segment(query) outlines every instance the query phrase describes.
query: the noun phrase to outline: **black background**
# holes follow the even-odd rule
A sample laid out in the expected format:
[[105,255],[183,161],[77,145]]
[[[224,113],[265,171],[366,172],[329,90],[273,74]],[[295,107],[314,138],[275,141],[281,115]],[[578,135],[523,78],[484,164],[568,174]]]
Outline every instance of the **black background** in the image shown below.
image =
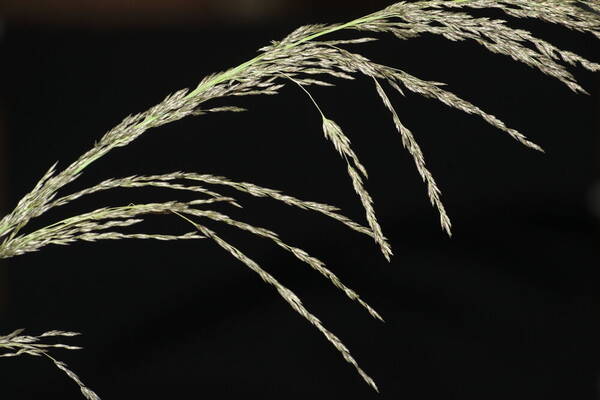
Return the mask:
[[[404,123],[413,130],[440,185],[455,231],[451,239],[444,235],[413,164],[368,78],[339,83],[336,88],[310,88],[327,115],[343,127],[370,173],[368,184],[384,231],[396,254],[389,265],[369,239],[319,215],[239,194],[244,209],[230,211],[233,216],[279,232],[283,239],[318,257],[385,317],[386,324],[374,320],[316,273],[270,242],[215,224],[210,225],[303,298],[305,305],[345,342],[363,368],[378,382],[382,395],[374,393],[323,337],[248,269],[209,240],[175,243],[134,241],[56,246],[3,262],[0,325],[4,333],[23,326],[32,335],[54,328],[84,333],[69,342],[86,348],[77,352],[55,351],[101,398],[260,398],[461,399],[596,399],[599,366],[598,227],[589,210],[589,191],[597,175],[599,77],[578,67],[574,73],[592,96],[576,95],[549,77],[469,43],[458,44],[431,37],[403,42],[384,36],[381,42],[353,47],[374,59],[426,79],[447,82],[449,89],[496,115],[546,148],[546,155],[527,149],[481,120],[411,94],[405,98],[388,91]],[[106,31],[7,25],[2,46],[3,103],[7,129],[8,203],[12,207],[56,160],[64,168],[129,113],[144,111],[178,88],[192,87],[206,74],[234,66],[254,56],[256,49],[308,22],[343,21],[374,9],[368,7],[334,15],[302,15],[258,25],[209,24],[198,28],[117,29]],[[318,112],[298,88],[288,84],[279,96],[232,99],[228,104],[249,107],[250,113],[201,116],[149,131],[128,147],[116,150],[91,166],[69,192],[107,178],[181,170],[215,174],[279,189],[301,198],[337,205],[355,220],[364,218],[341,159],[323,138]],[[22,357],[0,362],[1,399],[81,399],[77,386],[46,360]],[[33,228],[95,207],[191,197],[184,193],[128,190],[108,192],[53,211],[31,224]],[[598,62],[598,42],[587,36],[533,22],[519,25]],[[184,232],[190,229],[176,217],[163,216],[142,225],[147,232]]]

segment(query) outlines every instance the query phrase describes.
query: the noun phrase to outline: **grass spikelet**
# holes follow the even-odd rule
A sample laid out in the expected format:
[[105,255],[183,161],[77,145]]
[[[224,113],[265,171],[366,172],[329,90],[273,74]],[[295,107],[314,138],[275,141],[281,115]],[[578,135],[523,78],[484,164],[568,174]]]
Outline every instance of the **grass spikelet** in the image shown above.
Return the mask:
[[376,218],[373,206],[373,201],[368,192],[366,191],[361,177],[354,167],[349,164],[347,166],[348,172],[351,178],[355,191],[359,196],[365,210],[367,220],[372,230],[374,240],[379,245],[384,256],[388,262],[391,261],[391,257],[393,254],[391,248],[379,225]]
[[270,274],[262,268],[255,262],[239,250],[221,238],[213,231],[188,219],[202,234],[214,240],[220,246],[251,269],[260,276],[262,280],[274,287],[280,295],[291,307],[320,331],[325,337],[342,355],[345,360],[352,365],[367,384],[377,391],[377,386],[372,378],[362,370],[351,354],[347,347],[343,344],[339,338],[323,326],[320,320],[306,309],[296,294],[282,284]]
[[[362,165],[358,161],[355,155],[349,147],[349,140],[343,133],[340,127],[333,121],[323,116],[323,130],[326,137],[333,143],[336,148],[346,159],[348,172],[353,184],[355,191],[358,195],[365,210],[367,221],[372,231],[375,242],[379,245],[386,260],[391,261],[392,250],[389,244],[383,234],[380,226],[377,220],[373,206],[373,201],[365,187],[363,181],[358,172],[359,171],[366,177],[366,171]],[[347,158],[352,159],[354,166]]]
[[356,292],[344,285],[338,277],[333,272],[326,268],[324,263],[316,258],[311,256],[305,251],[299,248],[289,245],[281,240],[277,234],[267,229],[256,227],[246,223],[234,220],[228,216],[218,212],[207,210],[187,210],[187,214],[199,217],[206,217],[215,221],[222,222],[235,227],[269,239],[282,248],[293,254],[296,258],[305,263],[331,281],[337,288],[341,290],[351,299],[356,301],[362,306],[375,318],[383,322],[383,319],[378,312],[360,298]]
[[357,172],[356,168],[364,177],[368,176],[366,169],[359,160],[357,156],[350,146],[350,140],[343,132],[339,125],[332,120],[326,117],[312,95],[303,87],[301,83],[288,76],[288,78],[297,84],[309,97],[319,112],[322,118],[322,127],[324,135],[334,146],[335,148],[346,161],[349,174],[353,184],[355,191],[358,195],[365,210],[367,221],[371,229],[375,242],[379,245],[382,252],[387,261],[391,261],[392,250],[389,244],[383,234],[380,226],[377,220],[373,206],[373,202],[371,197],[366,190],[362,179]]
[[403,125],[388,97],[377,79],[373,78],[375,83],[377,92],[382,100],[385,106],[392,114],[394,123],[398,132],[401,134],[403,146],[408,150],[412,157],[423,180],[427,184],[428,195],[433,206],[437,208],[440,216],[440,222],[443,229],[451,236],[451,223],[444,206],[440,198],[441,193],[432,175],[426,166],[423,154],[411,131]]

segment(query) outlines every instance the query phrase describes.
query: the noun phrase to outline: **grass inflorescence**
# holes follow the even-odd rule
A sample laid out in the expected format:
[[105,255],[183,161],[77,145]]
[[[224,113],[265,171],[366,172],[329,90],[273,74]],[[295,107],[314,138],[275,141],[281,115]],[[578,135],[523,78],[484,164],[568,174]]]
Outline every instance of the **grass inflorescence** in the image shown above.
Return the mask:
[[[135,239],[176,240],[210,239],[248,267],[274,288],[293,309],[317,328],[369,385],[377,390],[374,380],[361,368],[348,349],[317,317],[306,309],[299,297],[245,254],[204,225],[203,221],[215,221],[270,240],[321,274],[351,299],[356,301],[378,320],[383,318],[321,262],[303,250],[285,242],[275,232],[234,219],[224,213],[211,210],[211,204],[222,203],[241,208],[240,198],[221,195],[217,188],[225,186],[256,197],[270,198],[294,207],[320,213],[370,237],[389,261],[393,252],[376,217],[373,199],[367,190],[367,170],[360,160],[342,126],[328,116],[308,90],[310,86],[334,86],[334,82],[364,76],[371,80],[383,105],[389,112],[403,145],[413,159],[418,173],[424,182],[430,202],[438,212],[442,229],[450,235],[452,224],[442,202],[441,192],[425,161],[425,157],[411,130],[401,121],[386,91],[412,92],[440,102],[452,108],[477,116],[527,147],[541,151],[541,147],[491,114],[448,90],[443,83],[421,79],[401,69],[380,64],[346,48],[347,45],[365,45],[377,39],[374,35],[389,34],[401,40],[412,40],[427,34],[439,35],[452,41],[474,41],[491,52],[505,55],[560,81],[573,92],[586,93],[569,70],[569,66],[579,65],[590,71],[600,71],[600,65],[567,50],[563,50],[525,30],[509,27],[504,20],[476,17],[468,12],[479,9],[496,9],[513,18],[522,19],[533,18],[600,38],[600,7],[596,1],[504,0],[413,1],[399,2],[366,16],[341,24],[302,26],[282,39],[261,48],[257,56],[233,68],[207,76],[193,89],[178,90],[145,112],[128,116],[108,132],[89,150],[61,171],[54,164],[42,177],[32,190],[19,201],[14,210],[0,220],[0,258],[8,258],[35,251],[52,244],[67,245],[80,241]],[[191,172],[176,172],[154,175],[112,178],[80,191],[59,196],[60,192],[84,173],[86,168],[116,148],[127,146],[147,131],[187,117],[217,112],[242,112],[247,110],[234,105],[210,107],[212,100],[227,98],[234,102],[236,96],[275,95],[289,83],[299,86],[315,105],[322,118],[322,132],[346,164],[349,179],[364,210],[366,225],[348,218],[336,207],[323,203],[299,199],[252,183],[239,182],[223,177]],[[151,187],[195,193],[199,198],[189,201],[151,202],[101,208],[81,213],[29,232],[25,230],[29,222],[50,210],[74,202],[80,198],[116,188],[138,188]],[[48,352],[51,348],[77,349],[73,346],[41,343],[49,336],[71,337],[73,332],[51,331],[38,336],[24,336],[21,330],[0,337],[0,357],[26,355],[45,356],[77,383],[85,397],[93,400],[98,398],[65,364],[53,358]],[[145,232],[125,233],[120,229],[135,226],[151,214],[175,215],[193,227],[192,231],[179,235]],[[362,37],[348,39],[326,40],[326,35],[341,31],[353,31]]]

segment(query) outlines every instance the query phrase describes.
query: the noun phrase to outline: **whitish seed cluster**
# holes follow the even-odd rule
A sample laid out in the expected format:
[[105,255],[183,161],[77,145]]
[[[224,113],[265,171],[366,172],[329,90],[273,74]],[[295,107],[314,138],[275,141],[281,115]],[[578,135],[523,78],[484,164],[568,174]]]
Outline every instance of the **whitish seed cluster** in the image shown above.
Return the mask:
[[[322,333],[370,386],[377,390],[375,383],[360,367],[344,344],[304,307],[297,295],[280,283],[255,262],[203,224],[207,220],[227,225],[270,240],[321,274],[376,318],[383,318],[340,280],[323,262],[283,240],[275,232],[236,220],[223,213],[208,209],[214,203],[224,203],[241,208],[239,198],[220,194],[213,186],[225,186],[256,197],[267,197],[291,206],[320,213],[372,238],[388,260],[393,252],[376,217],[373,198],[366,189],[367,172],[341,126],[330,118],[305,87],[314,85],[331,87],[337,79],[351,80],[362,75],[371,79],[384,106],[390,112],[403,146],[413,158],[417,171],[426,185],[429,200],[439,213],[442,228],[450,235],[451,223],[441,199],[441,191],[426,165],[425,157],[412,132],[401,120],[385,90],[384,85],[403,95],[405,90],[440,102],[450,107],[479,117],[526,146],[538,150],[542,148],[494,116],[445,89],[443,83],[423,80],[403,70],[377,63],[346,47],[366,44],[377,39],[370,36],[338,40],[321,40],[324,35],[349,29],[357,35],[391,34],[402,40],[415,39],[427,34],[439,35],[453,41],[473,41],[494,53],[505,55],[560,81],[575,93],[586,93],[569,70],[569,66],[579,65],[590,71],[600,71],[600,65],[570,51],[561,49],[525,30],[509,27],[504,20],[471,16],[468,12],[478,9],[496,9],[511,17],[519,19],[533,18],[600,38],[600,6],[597,0],[437,0],[439,1],[398,2],[384,9],[347,23],[303,26],[282,39],[262,48],[256,57],[234,68],[207,76],[192,90],[179,90],[145,112],[129,116],[109,131],[89,150],[62,171],[52,166],[29,193],[20,200],[13,211],[0,220],[0,259],[36,251],[49,244],[67,245],[79,241],[135,239],[178,240],[211,239],[274,287],[287,303]],[[115,148],[127,146],[147,131],[192,115],[196,116],[218,112],[239,112],[247,110],[236,106],[211,107],[209,102],[219,98],[254,95],[276,95],[285,84],[290,82],[299,85],[315,104],[322,118],[322,133],[345,161],[348,176],[365,212],[366,225],[361,224],[346,217],[335,206],[299,199],[272,189],[213,175],[183,172],[109,179],[94,186],[59,197],[58,193],[81,175],[90,164],[98,160]],[[103,208],[81,213],[33,231],[27,231],[28,222],[48,211],[92,194],[116,188],[144,188],[148,187],[195,193],[199,197],[191,201],[150,202]],[[73,332],[51,331],[38,336],[26,336],[19,330],[0,338],[0,358],[23,355],[45,356],[77,383],[86,399],[99,399],[66,365],[47,354],[51,348],[78,349],[74,346],[41,343],[47,338],[74,336]],[[123,228],[135,227],[150,214],[173,215],[190,223],[195,230],[180,235],[140,232],[124,232]]]

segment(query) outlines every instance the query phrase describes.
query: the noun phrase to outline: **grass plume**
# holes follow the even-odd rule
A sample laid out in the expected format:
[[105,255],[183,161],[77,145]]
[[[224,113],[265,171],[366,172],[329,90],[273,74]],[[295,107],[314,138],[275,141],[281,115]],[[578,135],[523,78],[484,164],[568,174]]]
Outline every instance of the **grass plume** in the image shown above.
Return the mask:
[[[375,40],[377,35],[387,34],[401,40],[413,40],[427,34],[438,35],[452,41],[473,41],[491,52],[507,56],[558,80],[575,93],[586,93],[568,68],[577,65],[594,72],[600,71],[600,64],[558,47],[525,30],[509,27],[504,20],[471,16],[470,11],[480,9],[496,9],[513,18],[539,20],[600,38],[600,8],[596,1],[504,0],[436,0],[413,2],[399,2],[381,10],[345,23],[301,26],[284,38],[261,48],[257,56],[233,68],[207,76],[194,88],[177,91],[149,110],[128,116],[96,142],[94,146],[61,171],[53,164],[36,184],[0,222],[0,258],[8,258],[39,250],[48,245],[69,245],[78,241],[116,240],[127,239],[183,240],[210,239],[248,267],[274,288],[287,303],[322,333],[367,384],[377,390],[374,380],[363,370],[340,339],[327,329],[317,317],[306,309],[298,297],[250,258],[204,225],[201,221],[212,220],[268,239],[330,280],[332,284],[361,305],[375,318],[382,319],[357,293],[343,284],[323,263],[303,250],[288,244],[272,231],[251,225],[210,209],[211,204],[222,203],[241,208],[240,198],[221,195],[213,186],[226,186],[255,197],[270,198],[291,206],[322,214],[372,238],[386,259],[390,259],[392,250],[376,217],[371,194],[367,190],[367,169],[360,161],[347,136],[338,123],[328,118],[306,88],[315,85],[329,88],[340,80],[352,80],[361,75],[373,81],[376,91],[384,106],[390,113],[403,145],[413,159],[418,173],[425,184],[430,202],[440,215],[440,227],[450,235],[452,225],[441,199],[441,190],[426,165],[423,153],[412,132],[405,126],[384,89],[384,85],[402,94],[406,90],[437,101],[457,110],[477,116],[527,147],[541,151],[541,147],[493,115],[446,89],[443,83],[421,79],[401,69],[380,64],[346,48],[347,45],[365,45]],[[213,107],[210,102],[224,97],[235,103],[236,96],[275,95],[290,82],[298,85],[313,101],[322,118],[322,133],[345,161],[348,176],[365,212],[366,225],[354,221],[343,215],[338,208],[324,203],[302,200],[273,189],[214,175],[191,172],[180,172],[109,179],[77,192],[58,195],[71,183],[84,174],[87,167],[115,149],[127,146],[147,131],[187,117],[219,112],[246,112],[236,105]],[[50,210],[76,201],[82,197],[117,188],[135,188],[156,187],[175,192],[187,191],[197,196],[196,200],[155,202],[101,208],[81,213],[33,231],[27,231],[27,223]],[[38,336],[24,336],[20,330],[0,338],[0,357],[26,355],[45,356],[77,383],[86,399],[99,399],[66,365],[47,354],[51,348],[76,349],[72,346],[43,344],[41,339],[52,336],[73,337],[71,332],[51,331]],[[151,214],[178,215],[194,225],[194,231],[180,235],[141,232],[124,234],[122,228],[135,226]],[[353,31],[359,38],[328,40],[324,36],[341,31]]]

